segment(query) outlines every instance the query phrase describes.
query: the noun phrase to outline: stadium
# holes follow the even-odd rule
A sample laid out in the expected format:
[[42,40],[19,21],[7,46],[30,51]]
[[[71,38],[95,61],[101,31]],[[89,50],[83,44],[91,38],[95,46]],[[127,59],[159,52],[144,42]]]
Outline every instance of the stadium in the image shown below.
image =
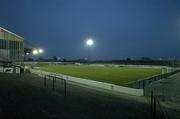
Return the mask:
[[[121,114],[123,114],[123,118],[131,118],[131,115],[126,114],[127,111],[131,113],[130,108],[137,111],[134,111],[137,118],[145,118],[141,114],[144,108],[146,114],[146,118],[161,118],[167,116],[165,108],[161,106],[165,103],[158,104],[160,100],[165,100],[165,95],[164,90],[166,89],[161,86],[155,86],[164,79],[167,79],[180,71],[178,67],[178,63],[166,61],[138,61],[134,62],[124,61],[119,61],[122,63],[118,63],[114,61],[103,62],[101,61],[90,61],[89,56],[87,61],[51,61],[53,60],[47,61],[38,60],[31,62],[33,61],[24,61],[26,55],[29,56],[36,56],[40,53],[43,53],[43,50],[39,48],[24,48],[24,38],[21,37],[1,27],[0,34],[0,61],[1,63],[0,68],[1,84],[4,86],[0,86],[1,88],[4,87],[9,90],[14,90],[13,95],[16,95],[20,92],[16,89],[23,89],[21,93],[28,93],[30,90],[29,98],[35,94],[41,96],[39,99],[33,100],[33,103],[42,98],[51,97],[49,94],[45,94],[47,91],[54,95],[58,94],[61,96],[51,99],[46,99],[47,106],[53,107],[52,106],[49,102],[55,99],[61,100],[57,102],[57,106],[53,106],[54,108],[58,109],[58,105],[66,104],[66,106],[70,106],[74,113],[75,109],[72,106],[78,105],[80,110],[87,106],[95,106],[92,104],[97,103],[97,100],[101,100],[101,103],[95,105],[97,105],[94,111],[99,112],[99,109],[102,109],[103,105],[109,105],[109,101],[104,101],[109,98],[102,98],[102,96],[108,95],[113,97],[110,106],[110,110],[107,110],[107,115],[110,112],[116,115],[119,111],[111,111],[115,109],[111,106],[115,104],[119,107],[118,110],[123,106],[127,109],[121,110]],[[66,113],[72,113],[67,110],[57,118],[64,117],[74,118],[75,116],[80,117],[84,117],[78,112],[70,116]],[[100,118],[104,118],[106,117],[104,113],[101,116],[97,115],[91,115],[90,113],[91,111],[86,108],[87,112],[82,112],[88,114],[87,117]],[[82,103],[85,100],[89,100],[90,103],[86,102],[83,104],[78,104],[75,100],[81,100]],[[19,110],[24,117],[28,116],[26,111],[22,111],[21,107]],[[138,109],[134,109],[129,100],[130,99],[136,106],[140,107]],[[152,113],[148,112],[149,104],[146,99],[150,100],[150,104]],[[118,104],[115,97],[121,97],[118,102],[126,102],[123,104]],[[93,41],[87,43],[89,49],[93,45]],[[160,98],[156,96],[159,92],[162,97]],[[107,116],[112,118],[116,118],[116,116],[108,115]],[[36,92],[42,89],[48,90],[44,92],[45,91]],[[69,100],[62,100],[64,97],[69,98]],[[19,95],[14,99],[19,101]],[[37,104],[44,105],[41,101]],[[59,110],[64,112],[64,107]],[[16,112],[17,108],[13,108],[14,112]],[[176,117],[178,115],[172,116],[170,112],[171,117]],[[11,113],[11,111],[6,111],[6,113]],[[37,116],[41,118],[42,116],[38,114]],[[13,115],[10,115],[9,118],[13,117]],[[140,99],[140,103],[136,101]],[[33,108],[34,110],[39,109],[37,108]],[[28,87],[24,89],[24,85],[25,86]],[[168,95],[173,93],[169,92]],[[158,103],[154,102],[158,100]],[[31,105],[37,105],[36,103]],[[42,112],[46,114],[48,112]],[[79,95],[83,96],[80,98]],[[94,99],[95,94],[96,98]],[[34,115],[31,117],[34,118]],[[5,92],[7,91],[3,89]],[[71,102],[71,106],[69,105]],[[9,107],[5,107],[8,109]]]
[[13,2],[10,0],[2,0],[0,6],[0,119],[180,119],[180,46],[180,37],[179,33],[180,29],[180,1],[176,0],[110,0],[28,0],[16,0]]

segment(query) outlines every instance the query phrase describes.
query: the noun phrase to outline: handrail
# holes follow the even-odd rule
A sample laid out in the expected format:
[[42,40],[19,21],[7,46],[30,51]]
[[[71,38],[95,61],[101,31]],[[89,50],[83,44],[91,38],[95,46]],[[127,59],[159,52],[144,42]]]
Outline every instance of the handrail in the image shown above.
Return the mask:
[[160,109],[160,112],[162,119],[168,119],[167,111],[166,113],[165,111],[162,107],[158,98],[157,99],[157,103]]
[[56,79],[60,79],[60,80],[64,81],[64,96],[66,96],[67,89],[67,85],[66,82],[67,84],[66,79],[55,76],[57,75],[54,76],[50,74],[44,74],[44,86],[46,89],[47,85],[47,81],[46,81],[48,78],[49,76],[49,80],[51,77],[53,82],[52,86],[52,90],[55,91],[55,85]]
[[155,119],[157,115],[157,105],[159,107],[160,115],[161,119],[169,119],[168,116],[167,112],[166,112],[160,103],[160,102],[157,96],[154,95],[153,91],[151,91],[151,103],[150,101],[151,105],[150,103],[151,111],[152,115],[153,113],[153,118]]

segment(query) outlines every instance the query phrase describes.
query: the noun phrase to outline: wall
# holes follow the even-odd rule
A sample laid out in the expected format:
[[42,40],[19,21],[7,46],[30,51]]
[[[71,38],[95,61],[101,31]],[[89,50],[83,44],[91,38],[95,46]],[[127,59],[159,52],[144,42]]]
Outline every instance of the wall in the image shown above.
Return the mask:
[[0,72],[4,72],[4,70],[3,66],[0,66]]

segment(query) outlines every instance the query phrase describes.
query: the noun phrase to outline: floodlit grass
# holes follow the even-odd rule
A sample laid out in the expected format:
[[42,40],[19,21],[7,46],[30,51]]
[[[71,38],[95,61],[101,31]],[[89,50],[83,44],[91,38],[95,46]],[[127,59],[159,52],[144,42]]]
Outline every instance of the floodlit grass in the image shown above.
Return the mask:
[[75,65],[61,65],[59,66],[44,66],[40,67],[40,70],[57,73],[59,73],[76,77],[78,77],[93,80],[110,83],[117,84],[115,85],[130,86],[131,88],[131,82],[138,80],[142,80],[142,79],[156,75],[161,73],[161,69],[149,68],[136,68],[130,67],[132,68],[124,67],[105,67],[97,66],[79,65],[81,66]]

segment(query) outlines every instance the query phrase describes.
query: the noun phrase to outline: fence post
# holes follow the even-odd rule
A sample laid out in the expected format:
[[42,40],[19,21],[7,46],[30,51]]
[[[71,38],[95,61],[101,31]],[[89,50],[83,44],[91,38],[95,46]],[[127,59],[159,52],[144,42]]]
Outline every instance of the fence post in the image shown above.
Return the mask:
[[64,80],[64,96],[66,96],[66,80]]
[[153,111],[153,91],[151,91],[151,103],[150,101],[151,105],[149,106],[152,106],[150,108],[152,113]]
[[44,86],[46,89],[46,76],[45,74],[44,81]]
[[55,86],[54,82],[55,78],[53,76],[53,92],[55,90]]
[[145,87],[145,80],[143,80],[143,90]]
[[154,119],[155,119],[156,115],[156,97],[154,97],[154,106],[153,115]]

